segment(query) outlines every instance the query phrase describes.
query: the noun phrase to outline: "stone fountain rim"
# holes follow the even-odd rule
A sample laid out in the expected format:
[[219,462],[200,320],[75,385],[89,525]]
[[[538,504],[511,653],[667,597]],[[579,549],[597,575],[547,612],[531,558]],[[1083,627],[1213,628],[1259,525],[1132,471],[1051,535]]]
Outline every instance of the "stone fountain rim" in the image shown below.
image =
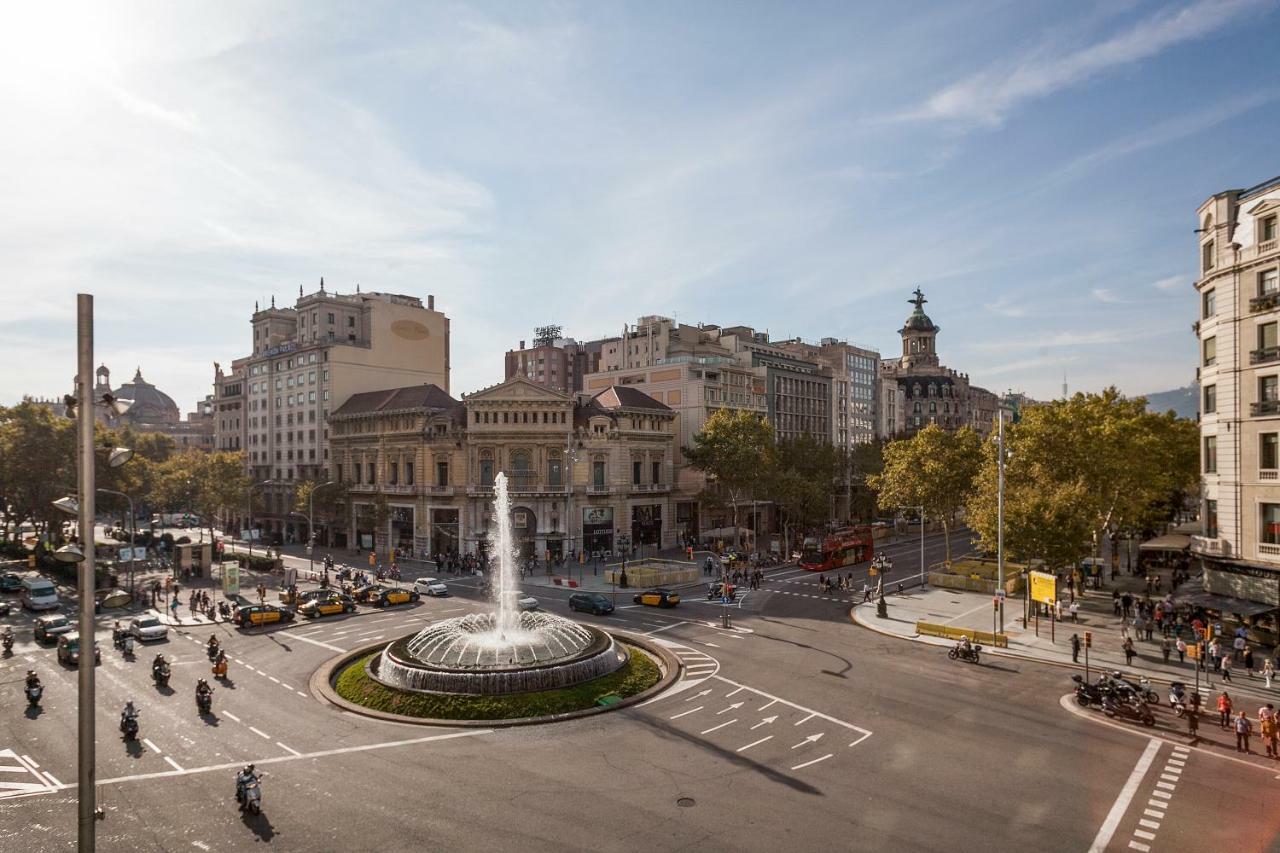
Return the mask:
[[545,614],[562,621],[586,629],[591,636],[591,643],[569,656],[526,664],[489,664],[473,666],[451,666],[425,662],[411,656],[407,650],[408,643],[418,634],[399,638],[383,645],[386,651],[401,664],[440,672],[482,674],[545,669],[561,666],[606,652],[610,644],[610,633],[600,628],[549,614]]
[[342,711],[386,722],[444,728],[487,728],[491,729],[562,722],[622,709],[656,697],[674,685],[684,671],[684,665],[673,651],[649,638],[628,631],[608,630],[618,642],[638,648],[654,657],[663,673],[659,681],[649,688],[609,706],[597,706],[559,714],[534,717],[480,720],[424,718],[379,711],[349,701],[338,695],[333,685],[338,673],[354,661],[385,646],[384,642],[371,643],[336,656],[323,664],[314,671],[309,681],[310,693]]

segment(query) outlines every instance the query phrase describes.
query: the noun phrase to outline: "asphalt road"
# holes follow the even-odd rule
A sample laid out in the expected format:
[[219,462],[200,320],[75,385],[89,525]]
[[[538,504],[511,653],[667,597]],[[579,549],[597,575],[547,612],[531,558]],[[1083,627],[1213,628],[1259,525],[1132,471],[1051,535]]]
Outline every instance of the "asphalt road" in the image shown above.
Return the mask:
[[[1274,772],[1193,751],[1184,754],[1150,732],[1068,713],[1059,703],[1069,683],[1062,669],[993,659],[979,666],[950,662],[938,649],[887,638],[850,624],[848,595],[823,597],[812,574],[781,571],[731,608],[732,630],[720,628],[721,606],[690,598],[671,611],[632,606],[624,593],[614,616],[588,620],[648,634],[669,644],[687,666],[674,690],[645,705],[564,724],[506,729],[437,729],[378,722],[337,711],[307,693],[310,672],[339,651],[390,638],[481,606],[463,580],[451,583],[456,595],[410,607],[244,632],[220,626],[215,629],[232,655],[231,684],[217,687],[211,718],[196,715],[194,678],[209,671],[202,644],[211,631],[171,630],[169,639],[125,662],[103,633],[104,661],[99,671],[99,849],[106,851],[244,850],[268,843],[279,850],[896,850],[1143,850],[1263,850],[1275,845]],[[52,650],[34,648],[17,615],[19,648],[0,668],[0,850],[71,850],[75,839],[75,672],[56,666]],[[234,769],[249,760],[265,771],[263,816],[243,817],[232,801]],[[117,711],[129,697],[142,708],[141,746],[127,747],[116,733]],[[37,666],[48,686],[41,714],[24,713],[20,679],[29,666]],[[172,694],[151,687],[148,661],[158,650],[174,661]],[[543,608],[564,614],[567,591],[537,589]]]

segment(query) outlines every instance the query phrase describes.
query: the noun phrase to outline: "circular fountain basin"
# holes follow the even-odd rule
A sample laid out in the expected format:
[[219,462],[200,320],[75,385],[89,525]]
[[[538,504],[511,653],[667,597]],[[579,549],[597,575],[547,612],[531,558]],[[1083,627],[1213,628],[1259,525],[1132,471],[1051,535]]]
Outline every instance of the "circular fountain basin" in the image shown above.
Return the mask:
[[384,685],[403,690],[478,695],[515,693],[568,687],[608,675],[623,666],[628,658],[626,650],[604,631],[547,613],[521,612],[502,620],[497,613],[473,614],[432,624],[415,635],[395,641],[384,650],[370,674]]

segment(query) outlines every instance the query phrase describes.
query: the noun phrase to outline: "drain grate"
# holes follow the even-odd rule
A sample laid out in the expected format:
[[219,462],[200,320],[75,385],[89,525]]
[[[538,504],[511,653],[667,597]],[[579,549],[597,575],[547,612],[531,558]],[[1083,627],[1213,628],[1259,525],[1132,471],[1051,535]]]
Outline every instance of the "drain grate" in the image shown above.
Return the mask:
[[695,799],[688,797],[682,797],[677,799],[676,804],[680,807],[687,808],[695,806]]

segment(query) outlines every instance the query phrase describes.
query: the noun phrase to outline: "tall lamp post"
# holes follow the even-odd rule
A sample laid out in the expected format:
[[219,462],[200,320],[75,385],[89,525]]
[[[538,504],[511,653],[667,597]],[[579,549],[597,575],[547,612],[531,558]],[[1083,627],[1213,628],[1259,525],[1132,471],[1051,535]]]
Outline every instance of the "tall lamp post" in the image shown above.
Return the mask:
[[[136,537],[136,518],[133,501],[130,496],[123,492],[96,486],[96,492],[116,495],[125,499],[128,503],[130,516],[129,577],[130,594],[134,594],[134,552]],[[54,501],[53,506],[70,515],[78,515],[78,501],[75,497],[67,496]],[[122,448],[117,448],[113,451],[125,450]]]
[[256,483],[250,483],[246,489],[246,541],[248,548],[248,553],[251,558],[252,555],[252,492],[255,488],[273,485],[275,481],[271,479],[267,479]]
[[314,573],[314,547],[315,543],[314,520],[314,501],[315,493],[321,489],[330,486],[336,485],[335,481],[330,480],[313,487],[310,492],[308,502],[308,543],[307,547],[309,559],[309,572]]

